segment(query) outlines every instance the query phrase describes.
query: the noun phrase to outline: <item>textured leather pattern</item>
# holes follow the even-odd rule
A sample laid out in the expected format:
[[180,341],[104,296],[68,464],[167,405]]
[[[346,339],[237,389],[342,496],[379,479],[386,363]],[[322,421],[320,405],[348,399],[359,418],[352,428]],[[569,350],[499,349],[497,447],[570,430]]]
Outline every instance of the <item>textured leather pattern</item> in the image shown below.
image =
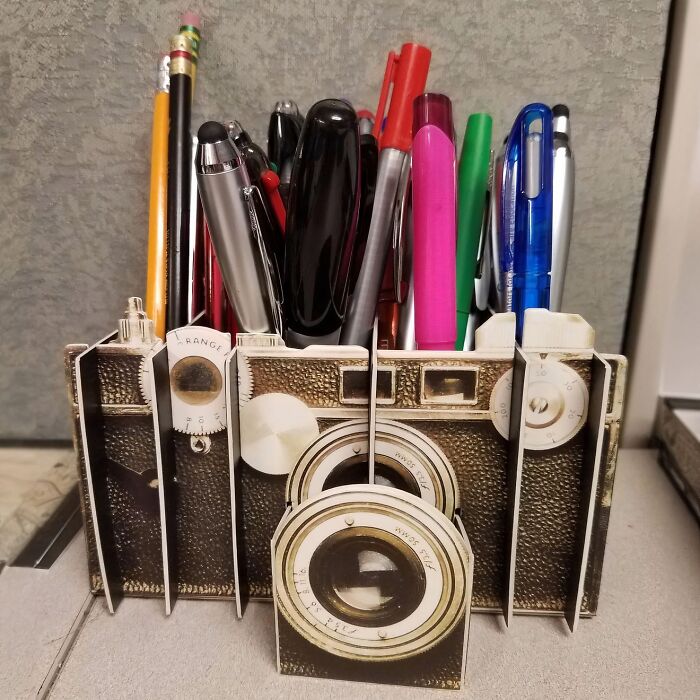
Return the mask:
[[174,432],[173,437],[177,476],[175,512],[176,513],[178,590],[181,595],[189,597],[231,597],[235,594],[234,578],[227,431],[211,434],[211,450],[206,454],[193,452],[190,447],[190,436]]

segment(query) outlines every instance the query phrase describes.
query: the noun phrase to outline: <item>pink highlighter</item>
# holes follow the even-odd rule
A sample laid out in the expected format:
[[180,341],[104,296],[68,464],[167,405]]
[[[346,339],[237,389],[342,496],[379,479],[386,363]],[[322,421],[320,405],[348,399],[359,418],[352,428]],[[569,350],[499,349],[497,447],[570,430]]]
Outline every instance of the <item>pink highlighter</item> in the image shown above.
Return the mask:
[[446,95],[427,93],[415,98],[413,105],[412,180],[413,216],[413,245],[415,332],[417,348],[421,350],[454,350],[456,339],[456,163],[451,101]]

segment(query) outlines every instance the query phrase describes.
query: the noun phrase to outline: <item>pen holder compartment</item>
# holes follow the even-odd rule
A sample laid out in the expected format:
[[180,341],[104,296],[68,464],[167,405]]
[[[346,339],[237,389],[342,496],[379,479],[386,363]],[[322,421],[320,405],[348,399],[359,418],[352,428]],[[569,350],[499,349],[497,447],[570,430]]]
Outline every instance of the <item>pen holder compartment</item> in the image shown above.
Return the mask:
[[79,466],[81,503],[86,537],[90,588],[93,593],[104,592],[112,611],[122,595],[161,596],[164,590],[157,479],[156,448],[151,407],[142,392],[139,378],[146,361],[146,353],[112,345],[115,333],[92,346],[68,345],[65,351],[66,377],[71,401],[74,438]]
[[235,352],[238,398],[230,401],[233,425],[231,450],[241,457],[235,462],[235,502],[240,509],[239,554],[246,573],[241,582],[242,593],[254,599],[272,599],[272,574],[270,566],[270,542],[287,505],[285,490],[289,475],[307,445],[312,444],[338,425],[366,418],[369,392],[367,352],[358,348],[328,347],[317,346],[306,350],[295,350],[284,347],[255,347],[255,336],[249,336],[249,344],[239,344]]
[[[165,596],[167,612],[177,597],[236,599],[240,613],[241,598],[271,599],[273,592],[270,541],[285,510],[336,486],[366,482],[394,486],[418,496],[464,526],[474,552],[473,610],[504,613],[509,622],[513,613],[564,614],[572,629],[580,616],[596,613],[617,453],[626,369],[625,357],[526,342],[522,348],[507,342],[481,346],[474,352],[368,352],[357,347],[315,346],[300,351],[284,347],[277,336],[240,335],[233,352],[222,351],[221,375],[227,400],[222,425],[205,440],[174,430],[168,344],[130,348],[114,343],[115,333],[92,346],[73,345],[66,347],[66,375],[71,395],[92,592],[104,592],[112,611],[122,595]],[[375,466],[369,467],[370,431]]]
[[395,488],[363,484],[334,487],[287,508],[271,542],[278,670],[281,674],[459,690],[464,681],[469,628],[473,555],[459,519],[451,520],[425,500]]
[[[573,629],[579,617],[596,613],[618,444],[626,365],[624,357],[558,347],[513,346],[512,341],[470,352],[379,351],[373,364],[375,419],[369,416],[366,391],[373,377],[357,377],[357,395],[346,392],[349,349],[337,346],[310,347],[303,351],[280,348],[238,350],[239,408],[243,412],[248,396],[261,397],[261,415],[284,414],[285,435],[292,435],[310,408],[319,427],[318,435],[295,440],[300,448],[286,452],[287,504],[299,503],[334,485],[363,481],[399,486],[441,509],[452,497],[474,552],[473,610],[503,613],[508,623],[514,613],[564,615]],[[258,572],[251,580],[250,591],[256,598],[269,596],[264,542],[267,533],[258,533],[248,519],[260,516],[251,504],[242,512],[247,570]],[[374,472],[365,476],[360,468],[368,450],[367,425],[374,420]],[[242,447],[260,437],[254,420],[240,420],[240,439]],[[259,492],[244,477],[249,466],[243,456],[235,489]],[[284,474],[279,474],[276,486],[277,511],[281,516]],[[301,403],[295,418],[293,401],[282,410],[285,395]]]
[[[130,347],[116,343],[116,332],[93,346],[71,345],[65,349],[66,376],[72,401],[75,444],[80,474],[81,499],[87,546],[91,592],[105,594],[109,610],[114,612],[122,596],[164,596],[167,614],[177,597],[235,599],[237,571],[234,556],[229,459],[229,442],[225,411],[220,429],[209,435],[194,436],[174,430],[167,344]],[[222,359],[220,384],[227,383]],[[203,336],[213,332],[202,326]]]

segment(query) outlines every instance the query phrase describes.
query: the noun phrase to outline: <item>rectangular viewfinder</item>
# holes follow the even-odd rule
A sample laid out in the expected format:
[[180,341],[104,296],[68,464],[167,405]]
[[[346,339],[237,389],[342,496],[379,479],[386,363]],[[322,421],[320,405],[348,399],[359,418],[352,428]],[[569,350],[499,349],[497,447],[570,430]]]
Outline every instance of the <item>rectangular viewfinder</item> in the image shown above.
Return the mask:
[[[366,368],[358,367],[342,367],[341,372],[341,391],[340,402],[346,404],[367,404],[369,392],[369,376]],[[377,369],[377,403],[385,404],[394,403],[395,383],[395,368]]]
[[477,402],[478,368],[435,368],[423,367],[421,379],[421,403],[449,405],[472,404]]

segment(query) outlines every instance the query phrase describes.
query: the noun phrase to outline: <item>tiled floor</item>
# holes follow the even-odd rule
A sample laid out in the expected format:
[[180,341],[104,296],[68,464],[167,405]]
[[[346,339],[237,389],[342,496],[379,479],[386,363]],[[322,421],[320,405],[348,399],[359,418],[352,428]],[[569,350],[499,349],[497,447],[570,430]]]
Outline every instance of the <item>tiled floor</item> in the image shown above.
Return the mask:
[[[576,634],[569,635],[561,619],[517,617],[507,632],[498,616],[472,616],[466,690],[457,694],[277,676],[272,606],[251,603],[242,622],[235,619],[234,605],[212,601],[178,601],[170,619],[164,616],[162,600],[125,599],[114,617],[108,614],[103,597],[86,603],[87,579],[83,538],[81,534],[49,571],[7,568],[0,574],[0,698],[31,698],[56,675],[50,700],[82,698],[249,698],[288,698],[358,700],[374,696],[390,699],[453,697],[494,698],[697,698],[700,681],[697,653],[700,643],[700,529],[650,451],[621,451],[613,503],[599,614],[595,619],[582,621]],[[78,628],[73,648],[66,641]]]
[[22,549],[41,525],[45,523],[77,481],[77,471],[73,449],[31,448],[0,448],[0,562],[10,562]]

